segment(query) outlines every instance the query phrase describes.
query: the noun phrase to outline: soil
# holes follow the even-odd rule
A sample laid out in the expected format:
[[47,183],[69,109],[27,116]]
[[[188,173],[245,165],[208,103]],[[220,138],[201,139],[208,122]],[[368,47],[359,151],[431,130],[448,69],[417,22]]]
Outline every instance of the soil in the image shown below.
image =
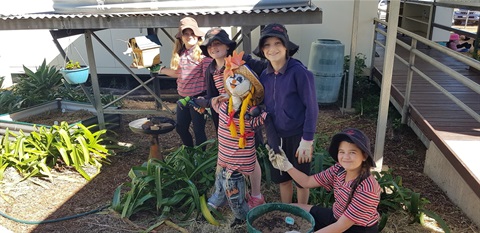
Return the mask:
[[[257,230],[261,232],[279,233],[283,233],[291,231],[302,232],[307,232],[313,228],[312,224],[308,221],[302,217],[278,210],[273,210],[262,215],[253,221],[252,226]],[[289,217],[293,219],[293,223],[288,224],[286,218]]]
[[[129,150],[117,151],[115,155],[110,157],[110,164],[104,164],[100,171],[91,181],[87,181],[71,168],[59,168],[54,171],[51,179],[43,178],[33,178],[23,181],[16,171],[11,167],[4,172],[4,178],[0,184],[0,214],[7,214],[10,218],[0,217],[0,232],[3,232],[1,226],[15,233],[32,232],[135,232],[143,231],[156,224],[159,225],[152,232],[241,232],[246,232],[246,223],[233,229],[228,226],[234,217],[228,208],[219,209],[226,219],[220,227],[210,225],[203,220],[193,219],[184,223],[164,221],[151,212],[141,212],[130,219],[123,219],[116,213],[107,208],[112,199],[114,190],[121,184],[130,180],[128,174],[131,167],[140,165],[148,159],[151,136],[132,132],[128,126],[129,122],[151,115],[123,115],[121,126],[115,130],[115,136],[122,142],[131,146]],[[384,166],[394,169],[394,175],[402,177],[404,186],[418,192],[431,202],[425,208],[438,214],[446,221],[452,232],[476,233],[480,230],[458,207],[454,205],[440,188],[422,172],[424,163],[425,147],[411,129],[403,127],[394,130],[389,126],[384,152]],[[360,127],[375,143],[376,119],[356,114],[343,114],[337,106],[321,106],[316,132],[330,137],[335,133],[349,126]],[[396,212],[390,216],[387,226],[382,232],[440,232],[433,221],[428,228],[412,222],[404,212]],[[182,144],[178,134],[174,131],[159,135],[160,153],[165,155],[175,150]],[[267,202],[279,202],[278,186],[272,184],[262,183],[262,192]],[[147,101],[131,101],[125,101],[124,108],[139,109],[154,109],[154,103]],[[216,137],[212,120],[208,120],[206,130],[208,138]],[[176,119],[173,114],[166,112],[162,116]],[[52,223],[38,222],[43,220],[52,221]],[[98,211],[92,215],[87,213],[91,211]],[[89,173],[96,173],[93,168]]]
[[34,116],[19,120],[24,122],[47,125],[50,126],[55,124],[56,121],[58,125],[62,121],[66,121],[69,125],[80,121],[88,119],[95,116],[92,112],[85,110],[79,110],[75,111],[63,112],[60,110],[52,110],[39,115]]

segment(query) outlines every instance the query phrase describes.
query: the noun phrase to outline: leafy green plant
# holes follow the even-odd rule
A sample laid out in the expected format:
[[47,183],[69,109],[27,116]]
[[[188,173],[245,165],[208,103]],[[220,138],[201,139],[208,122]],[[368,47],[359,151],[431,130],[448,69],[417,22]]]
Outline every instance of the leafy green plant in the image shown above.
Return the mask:
[[[359,52],[355,57],[354,77],[353,88],[352,107],[361,115],[367,115],[376,114],[378,111],[379,95],[373,95],[370,93],[380,93],[380,88],[367,76],[366,76],[364,71],[367,67],[366,62],[367,56]],[[343,68],[347,78],[348,77],[350,61],[351,59],[349,55],[344,56],[344,64]],[[340,99],[344,99],[344,95],[345,94],[342,90],[340,93],[341,97]],[[342,79],[342,86],[345,86],[345,82],[349,79]]]
[[[380,93],[380,89],[378,85],[372,81],[369,77],[364,74],[364,70],[367,66],[366,65],[366,57],[364,54],[360,53],[355,56],[354,80],[353,95],[353,102],[352,104],[357,113],[361,115],[372,116],[376,115],[378,113],[379,101],[379,95],[371,93]],[[344,70],[348,73],[349,68],[350,56],[346,55],[344,61]]]
[[0,90],[0,114],[8,113],[20,109],[20,107],[22,103],[21,98],[13,94],[13,92],[9,90]]
[[[101,130],[93,133],[88,129],[95,126],[86,127],[81,124],[69,126],[67,122],[61,122],[61,124],[52,126],[51,128],[41,127],[27,135],[22,132],[16,134],[11,132],[7,129],[5,134],[1,140],[0,151],[2,159],[0,162],[0,178],[3,178],[3,172],[6,167],[13,167],[17,169],[22,176],[26,179],[32,176],[42,175],[43,176],[50,176],[50,170],[60,162],[67,166],[73,166],[85,179],[89,180],[92,178],[84,171],[84,166],[89,165],[93,165],[99,170],[103,163],[108,162],[107,157],[110,153],[102,142],[106,130]],[[9,138],[16,138],[11,142]]]
[[436,220],[444,232],[450,232],[450,229],[443,219],[435,213],[426,209],[425,210],[425,205],[429,203],[428,199],[421,197],[421,193],[417,193],[407,188],[402,186],[402,178],[393,176],[391,168],[388,171],[372,172],[380,185],[381,189],[382,189],[380,203],[378,209],[382,216],[381,224],[379,226],[379,230],[384,228],[388,218],[388,213],[394,211],[405,211],[409,214],[412,223],[416,222],[424,225],[424,220],[425,215],[429,216]]
[[18,82],[13,89],[13,93],[21,99],[21,108],[23,108],[46,102],[52,100],[56,99],[56,93],[58,88],[62,83],[62,76],[56,68],[52,66],[47,66],[45,58],[42,63],[35,72],[31,70],[24,66],[23,67],[25,75],[21,76]]
[[[28,136],[21,132],[17,134],[11,132],[7,129],[5,134],[2,139],[2,143],[0,148],[2,157],[4,160],[2,166],[9,167],[13,167],[22,174],[24,180],[25,179],[39,174],[50,176],[50,168],[47,166],[48,152],[29,143]],[[13,142],[9,141],[10,136],[16,139]]]
[[[163,216],[171,216],[175,214],[181,220],[187,220],[196,211],[200,214],[200,196],[206,194],[208,190],[212,188],[214,184],[216,162],[217,158],[217,145],[215,140],[210,140],[194,148],[182,146],[175,151],[166,156],[165,160],[152,159],[140,166],[132,167],[129,173],[131,181],[118,186],[114,194],[111,208],[120,213],[122,217],[129,217],[138,212],[144,210],[153,210]],[[128,191],[122,194],[122,188],[128,188]],[[201,149],[206,145],[211,145],[204,151]]]
[[[49,132],[55,132],[56,136],[52,143],[55,149],[51,150],[53,156],[55,153],[59,153],[63,162],[68,166],[73,166],[85,179],[89,180],[92,178],[84,171],[83,166],[88,165],[92,165],[96,167],[98,172],[99,171],[103,163],[108,162],[107,157],[110,153],[102,142],[104,140],[103,135],[107,132],[105,129],[94,132],[90,131],[90,129],[97,126],[94,125],[87,127],[79,123],[74,125],[70,125],[66,122],[61,122],[61,125],[54,125]],[[34,138],[39,140],[46,139],[49,143],[52,137],[43,138],[41,133],[42,131],[48,134],[46,128],[42,129],[39,134],[32,132]]]
[[[60,96],[62,99],[80,102],[90,102],[82,88],[78,86],[73,86],[64,81],[61,73],[55,67],[47,65],[45,58],[42,63],[35,72],[23,66],[25,74],[20,77],[16,85],[10,90],[4,90],[0,89],[0,114],[7,113],[26,108],[53,100]],[[113,94],[101,94],[101,102],[104,104],[110,103],[116,99]],[[70,61],[72,67],[76,67],[80,68],[78,62],[74,63]],[[112,104],[115,106],[119,106],[123,105],[121,100]],[[91,87],[85,87],[86,91],[91,94],[93,92]],[[3,81],[3,77],[0,77],[0,86]]]
[[259,164],[261,168],[262,172],[262,180],[268,184],[270,184],[272,183],[271,179],[271,175],[270,172],[272,168],[269,161],[268,152],[265,146],[261,145],[256,148],[256,152]]
[[[328,153],[328,152],[325,148],[326,145],[328,145],[330,139],[327,135],[323,134],[315,134],[314,139],[314,143],[313,162],[311,163],[312,169],[311,167],[312,174],[318,173],[326,169],[335,164],[335,162],[332,157]],[[318,188],[310,189],[310,193],[309,198],[310,202],[323,207],[331,207],[334,201],[333,192],[328,191],[324,188],[320,187]]]
[[[63,85],[60,86],[57,91],[56,96],[60,97],[65,100],[69,100],[79,102],[89,102],[89,100],[87,96],[84,91],[84,89],[88,92],[92,94],[92,87],[86,87],[85,86],[83,90],[79,85],[74,86],[66,82],[63,82]],[[116,99],[114,95],[109,93],[105,94],[101,94],[100,96],[102,104],[107,104],[111,102]],[[116,106],[122,106],[122,100],[119,100],[112,105]]]
[[82,67],[81,66],[79,62],[78,61],[74,62],[71,60],[69,60],[65,65],[65,69],[70,70],[78,69]]
[[[366,55],[362,54],[363,53],[358,53],[355,57],[354,77],[358,77],[365,76],[364,73],[364,69],[367,68],[366,63],[366,59],[367,59]],[[347,73],[349,72],[350,60],[350,55],[346,55],[344,58],[344,66],[343,68],[345,73]]]

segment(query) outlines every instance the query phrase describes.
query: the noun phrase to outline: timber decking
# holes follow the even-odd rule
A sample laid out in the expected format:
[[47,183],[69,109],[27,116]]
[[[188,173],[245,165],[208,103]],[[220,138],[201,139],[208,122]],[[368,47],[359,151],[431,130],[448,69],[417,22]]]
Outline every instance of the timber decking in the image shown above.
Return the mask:
[[[454,167],[476,194],[480,197],[480,123],[453,102],[430,83],[414,72],[410,99],[409,116],[427,138],[435,143]],[[416,55],[414,66],[424,73],[477,113],[480,113],[480,95],[449,75],[441,71]],[[419,43],[417,49],[475,82],[480,85],[480,72],[472,70],[465,64],[436,50]],[[404,95],[406,87],[408,67],[395,58],[393,70],[391,95],[401,106],[404,102]],[[373,76],[381,81],[383,72],[384,54],[384,49],[377,45],[376,50],[378,57],[374,58]],[[395,53],[408,61],[410,52],[397,44]],[[405,40],[404,36],[399,35],[398,39]]]

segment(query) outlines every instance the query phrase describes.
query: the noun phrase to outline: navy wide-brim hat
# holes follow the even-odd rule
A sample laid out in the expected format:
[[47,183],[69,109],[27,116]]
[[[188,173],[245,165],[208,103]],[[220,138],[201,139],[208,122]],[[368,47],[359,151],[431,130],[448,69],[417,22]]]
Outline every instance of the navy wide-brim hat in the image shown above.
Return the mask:
[[203,42],[200,46],[204,56],[210,57],[210,56],[207,49],[213,42],[213,41],[217,40],[223,44],[227,45],[229,48],[227,55],[227,56],[232,54],[236,47],[237,43],[234,41],[229,39],[229,36],[226,31],[220,28],[213,28],[206,32],[205,38]]
[[257,47],[253,52],[255,55],[261,58],[266,58],[262,50],[263,45],[266,39],[270,37],[276,37],[280,39],[283,43],[286,48],[287,48],[288,52],[287,51],[288,56],[292,56],[298,51],[299,47],[299,46],[289,40],[287,29],[282,25],[277,23],[273,23],[268,25],[261,31],[261,32],[259,43]]
[[365,153],[368,155],[367,160],[370,163],[371,167],[376,167],[374,160],[373,155],[370,149],[370,141],[368,137],[361,130],[353,128],[348,128],[339,133],[338,133],[332,137],[332,140],[328,151],[331,157],[338,163],[338,149],[341,142],[348,138]]

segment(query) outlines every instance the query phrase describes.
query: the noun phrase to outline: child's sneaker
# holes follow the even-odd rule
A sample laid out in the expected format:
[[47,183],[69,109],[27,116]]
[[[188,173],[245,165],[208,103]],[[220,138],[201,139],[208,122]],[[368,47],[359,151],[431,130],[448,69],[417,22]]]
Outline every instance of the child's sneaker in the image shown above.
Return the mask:
[[261,198],[257,198],[252,196],[249,194],[247,196],[247,200],[249,208],[251,209],[255,207],[260,205],[265,204],[264,196],[262,195],[261,194]]

